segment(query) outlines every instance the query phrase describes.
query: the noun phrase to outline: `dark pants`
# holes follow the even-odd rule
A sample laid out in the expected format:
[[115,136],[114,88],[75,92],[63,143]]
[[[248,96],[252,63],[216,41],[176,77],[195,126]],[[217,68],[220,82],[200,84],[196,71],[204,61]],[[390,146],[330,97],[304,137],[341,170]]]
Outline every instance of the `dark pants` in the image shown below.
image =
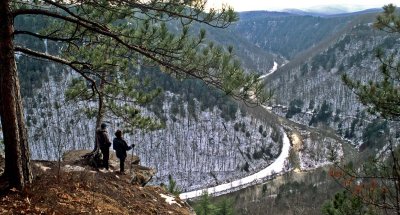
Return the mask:
[[109,167],[109,149],[108,147],[106,148],[100,148],[101,152],[103,155],[103,167],[105,167],[108,171]]
[[124,172],[124,168],[125,158],[120,158],[120,172]]

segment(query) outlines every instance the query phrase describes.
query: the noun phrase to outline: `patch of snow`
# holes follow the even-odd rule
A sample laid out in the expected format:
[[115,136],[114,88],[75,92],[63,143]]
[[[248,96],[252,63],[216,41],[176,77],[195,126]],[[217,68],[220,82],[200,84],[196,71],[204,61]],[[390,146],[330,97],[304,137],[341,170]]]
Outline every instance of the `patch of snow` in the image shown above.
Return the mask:
[[113,172],[113,170],[109,169],[110,170],[104,169],[99,169],[100,172],[105,173]]
[[180,204],[175,201],[175,197],[173,196],[166,195],[162,194],[159,195],[163,198],[164,198],[167,203],[171,205],[174,204],[176,204],[180,207],[182,207]]
[[48,54],[48,46],[47,39],[44,39],[45,51],[46,54]]
[[52,168],[42,165],[44,164],[36,163],[35,166],[39,167],[41,170],[45,172],[46,171]]
[[265,109],[268,110],[272,110],[272,107],[270,106],[261,106]]
[[65,172],[71,172],[75,171],[77,172],[84,171],[85,169],[84,167],[78,166],[65,165],[63,168]]
[[277,196],[277,194],[272,194],[267,196],[269,198],[276,198]]

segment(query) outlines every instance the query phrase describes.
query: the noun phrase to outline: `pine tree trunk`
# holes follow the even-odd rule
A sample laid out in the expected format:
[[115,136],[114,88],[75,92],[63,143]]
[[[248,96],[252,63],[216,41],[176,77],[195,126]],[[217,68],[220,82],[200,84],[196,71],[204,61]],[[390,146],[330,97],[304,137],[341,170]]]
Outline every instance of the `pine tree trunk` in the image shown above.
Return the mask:
[[96,140],[97,139],[96,134],[97,136],[97,128],[98,130],[101,126],[101,124],[104,120],[105,111],[104,102],[104,97],[102,93],[103,93],[104,86],[104,82],[103,78],[100,82],[99,88],[98,103],[98,107],[96,119],[96,123],[95,140],[95,146],[93,152],[95,154],[98,152],[99,148],[99,147]]
[[14,53],[13,36],[13,18],[11,12],[9,0],[0,1],[0,25],[1,29],[0,34],[0,114],[5,146],[5,171],[4,173],[8,180],[10,186],[20,189],[32,181],[32,178],[30,166],[30,156],[27,139],[27,133],[24,120],[22,102],[19,82],[15,59]]
[[105,80],[104,82],[105,77],[103,76],[102,75],[98,89],[99,90],[98,101],[98,110],[96,118],[96,128],[100,128],[101,124],[104,120],[105,112],[104,99],[103,90],[104,92]]

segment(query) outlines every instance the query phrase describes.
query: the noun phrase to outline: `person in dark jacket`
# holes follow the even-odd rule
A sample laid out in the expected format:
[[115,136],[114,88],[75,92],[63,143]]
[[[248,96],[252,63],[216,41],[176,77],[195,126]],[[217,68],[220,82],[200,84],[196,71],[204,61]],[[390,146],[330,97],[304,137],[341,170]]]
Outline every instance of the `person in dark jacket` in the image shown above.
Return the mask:
[[96,135],[96,143],[100,149],[102,154],[103,154],[103,167],[109,170],[109,148],[111,145],[107,132],[107,125],[104,123],[101,124],[101,129],[97,130]]
[[121,130],[117,130],[115,134],[116,137],[113,140],[113,148],[116,152],[116,156],[120,159],[120,173],[123,174],[124,174],[124,165],[127,154],[126,152],[134,148],[135,145],[133,144],[130,146],[128,146],[127,142],[123,139]]

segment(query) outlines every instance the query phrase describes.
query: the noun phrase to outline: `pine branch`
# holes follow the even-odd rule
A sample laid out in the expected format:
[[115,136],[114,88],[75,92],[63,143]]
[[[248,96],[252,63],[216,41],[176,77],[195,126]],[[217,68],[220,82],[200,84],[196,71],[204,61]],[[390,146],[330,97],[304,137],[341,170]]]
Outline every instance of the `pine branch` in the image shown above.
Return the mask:
[[74,37],[75,35],[72,36],[68,38],[64,38],[54,37],[47,35],[42,35],[28,31],[24,31],[16,30],[15,32],[14,30],[14,35],[18,35],[22,34],[32,36],[41,39],[46,39],[54,41],[67,42],[71,42],[77,40],[79,40],[79,37]]
[[[93,89],[98,93],[100,93],[97,88],[95,80],[94,80],[88,76],[86,74],[83,70],[85,69],[89,69],[91,65],[87,63],[74,61],[74,62],[69,61],[62,58],[36,51],[30,49],[17,46],[15,46],[14,51],[16,52],[20,52],[31,56],[40,58],[59,63],[68,66],[81,75],[88,81],[90,82]],[[83,69],[82,69],[76,66],[79,65],[83,67]]]

